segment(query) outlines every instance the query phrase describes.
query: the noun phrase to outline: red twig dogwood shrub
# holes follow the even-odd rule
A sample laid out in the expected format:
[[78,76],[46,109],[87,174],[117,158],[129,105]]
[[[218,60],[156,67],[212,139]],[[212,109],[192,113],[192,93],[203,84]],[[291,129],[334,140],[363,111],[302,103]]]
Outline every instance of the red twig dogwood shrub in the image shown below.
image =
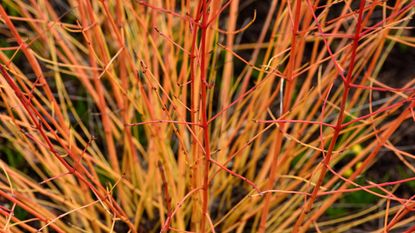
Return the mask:
[[[413,74],[387,75],[387,70],[397,70],[387,62],[397,60],[405,67],[410,67],[414,59],[415,36],[412,31],[415,1],[349,0],[330,1],[296,0],[243,1],[107,0],[27,1],[11,0],[2,2],[0,9],[0,62],[0,226],[4,232],[347,232],[354,229],[382,232],[410,232],[414,227],[414,166],[413,133],[405,136],[415,121],[415,80]],[[398,50],[399,56],[390,54]]]

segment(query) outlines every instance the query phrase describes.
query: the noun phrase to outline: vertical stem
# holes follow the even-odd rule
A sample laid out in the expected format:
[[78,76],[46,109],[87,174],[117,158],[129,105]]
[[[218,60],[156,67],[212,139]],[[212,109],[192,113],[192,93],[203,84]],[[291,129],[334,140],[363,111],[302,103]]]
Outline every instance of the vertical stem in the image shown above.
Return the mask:
[[208,6],[208,1],[202,3],[202,22],[201,26],[200,59],[200,65],[201,87],[201,113],[202,121],[201,123],[203,131],[204,150],[205,154],[204,159],[204,166],[203,185],[202,189],[203,193],[202,198],[202,212],[201,225],[200,232],[205,232],[206,220],[207,215],[208,217],[208,197],[209,179],[210,155],[209,130],[209,125],[207,117],[208,112],[207,99],[207,92],[208,86],[206,76],[206,35],[208,18],[208,14],[207,10]]
[[344,87],[344,91],[342,97],[340,111],[334,133],[325,157],[323,161],[324,166],[323,166],[317,182],[313,190],[310,198],[305,205],[293,229],[293,232],[299,232],[300,230],[304,231],[306,229],[300,229],[306,215],[311,209],[313,204],[317,197],[318,192],[323,182],[323,180],[327,172],[329,163],[338,138],[343,127],[342,126],[348,95],[350,91],[350,85],[352,80],[352,76],[355,64],[356,55],[359,41],[363,18],[363,12],[365,4],[365,0],[361,0],[359,7],[359,14],[352,46],[351,57],[348,72],[346,78],[343,83]]
[[167,217],[164,226],[162,226],[161,232],[163,233],[168,231],[170,227],[170,225],[172,214],[171,203],[171,199],[168,188],[168,185],[165,172],[161,161],[158,161],[158,165],[162,181],[162,187],[166,204],[167,213]]
[[[90,65],[94,68],[92,72],[93,78],[93,82],[97,91],[98,97],[97,107],[98,107],[101,113],[101,118],[104,130],[105,140],[107,144],[108,153],[111,164],[115,171],[120,175],[120,172],[116,149],[116,148],[112,133],[112,124],[108,114],[109,110],[105,98],[105,90],[100,79],[99,78],[97,61],[95,55],[95,51],[93,47],[92,38],[99,38],[98,28],[94,26],[94,32],[88,30],[84,34],[85,39],[87,40],[89,61]],[[87,2],[82,8],[83,4],[79,3],[81,14],[83,14],[81,23],[84,29],[88,27],[89,23],[95,24],[96,22],[93,11],[91,3]]]
[[[287,81],[286,90],[284,96],[284,100],[282,104],[282,115],[289,110],[293,86],[293,72],[295,64],[296,58],[296,48],[298,32],[301,10],[301,0],[296,1],[295,15],[291,39],[291,49],[290,56],[285,73],[286,73]],[[274,146],[274,152],[268,181],[266,189],[272,189],[276,180],[276,176],[278,165],[279,155],[281,151],[282,143],[283,139],[283,135],[279,130],[276,135]],[[271,197],[271,193],[266,193],[265,199],[262,211],[260,223],[259,228],[259,232],[261,233],[265,232],[266,228],[266,224],[269,212],[270,206]],[[281,123],[282,132],[287,124]]]
[[[198,14],[195,21],[190,22],[192,37],[189,62],[190,66],[190,110],[191,122],[196,122],[197,116],[196,117],[197,109],[196,111],[195,81],[195,77],[196,73],[195,68],[195,56],[196,45],[197,39],[198,27],[196,23],[200,15]],[[191,171],[191,177],[192,189],[194,190],[198,188],[198,174],[197,163],[199,160],[197,150],[197,140],[194,135],[191,141],[192,160]],[[191,230],[195,232],[198,228],[199,220],[199,198],[197,193],[196,195],[192,195],[192,211],[193,213],[191,221]],[[193,132],[196,132],[196,126],[192,124],[191,127]],[[200,6],[200,1],[196,11],[199,12]]]

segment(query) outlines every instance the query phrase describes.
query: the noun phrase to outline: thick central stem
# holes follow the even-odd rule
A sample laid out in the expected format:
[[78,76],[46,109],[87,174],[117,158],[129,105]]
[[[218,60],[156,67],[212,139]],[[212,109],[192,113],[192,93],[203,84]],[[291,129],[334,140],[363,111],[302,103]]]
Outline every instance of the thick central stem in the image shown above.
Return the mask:
[[210,155],[209,131],[207,100],[207,96],[208,82],[206,76],[206,45],[208,14],[207,10],[208,6],[206,2],[202,2],[202,21],[201,26],[200,59],[201,92],[201,124],[203,131],[204,153],[204,160],[203,183],[202,208],[202,212],[201,225],[200,232],[205,232],[206,220],[208,216],[208,204],[209,200],[208,195],[209,181]]
[[332,138],[326,155],[323,161],[323,165],[322,169],[315,186],[308,201],[305,205],[293,229],[293,232],[305,232],[308,228],[309,220],[301,230],[302,223],[306,216],[310,211],[317,197],[318,192],[323,183],[323,180],[327,172],[330,161],[338,138],[343,127],[342,125],[344,118],[347,100],[350,91],[353,74],[355,63],[356,55],[362,27],[364,6],[365,6],[365,0],[360,1],[358,21],[357,21],[355,34],[353,40],[350,61],[347,75],[345,78],[343,83],[344,89],[341,102],[340,111],[336,125],[334,134]]

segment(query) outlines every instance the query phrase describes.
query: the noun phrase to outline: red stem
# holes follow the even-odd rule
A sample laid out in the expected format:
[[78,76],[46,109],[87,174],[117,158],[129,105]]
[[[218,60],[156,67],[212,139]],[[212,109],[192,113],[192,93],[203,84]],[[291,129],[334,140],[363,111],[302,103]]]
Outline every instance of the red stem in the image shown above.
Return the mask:
[[204,233],[206,224],[206,216],[208,216],[208,206],[209,198],[208,200],[209,177],[209,171],[211,159],[210,151],[209,134],[208,114],[207,97],[207,92],[208,86],[206,76],[206,35],[208,24],[208,11],[207,13],[208,6],[208,2],[202,2],[202,15],[201,34],[200,51],[201,86],[202,84],[201,93],[201,115],[202,119],[201,126],[203,129],[203,137],[205,154],[204,159],[204,167],[202,203],[202,215],[200,232]]
[[328,170],[328,165],[329,163],[338,138],[343,127],[342,125],[344,118],[348,94],[350,90],[351,86],[352,76],[355,64],[356,55],[361,31],[363,16],[363,12],[366,0],[361,0],[360,2],[358,19],[356,27],[355,35],[353,40],[351,57],[348,72],[346,77],[343,83],[344,85],[344,90],[341,103],[339,116],[336,125],[334,134],[331,141],[325,157],[323,161],[324,166],[323,166],[317,182],[313,190],[310,198],[304,207],[293,229],[293,232],[299,232],[303,221],[307,214],[311,209],[313,204],[317,197],[318,192],[323,182],[325,176]]

